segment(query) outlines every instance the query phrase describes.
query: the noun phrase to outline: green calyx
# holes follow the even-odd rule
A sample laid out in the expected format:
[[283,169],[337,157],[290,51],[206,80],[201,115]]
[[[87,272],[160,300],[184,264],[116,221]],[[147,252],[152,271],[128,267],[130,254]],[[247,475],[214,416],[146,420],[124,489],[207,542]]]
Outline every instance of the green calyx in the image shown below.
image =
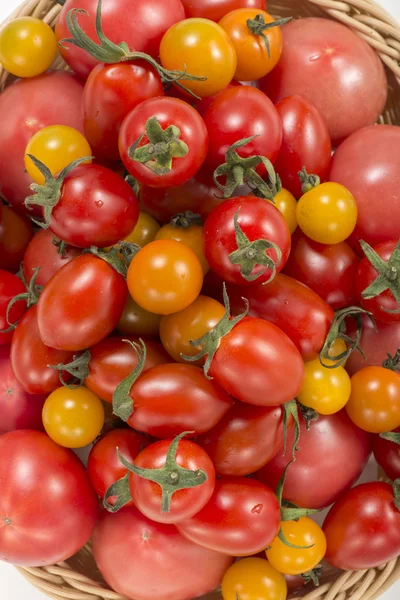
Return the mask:
[[176,228],[187,229],[195,225],[203,225],[201,215],[190,211],[185,211],[184,213],[180,213],[174,216],[170,221],[170,225]]
[[67,247],[67,243],[64,241],[55,237],[54,237],[52,241],[52,244],[58,248],[58,253],[61,257],[65,257]]
[[382,307],[383,311],[390,314],[400,314],[400,240],[397,244],[390,258],[387,262],[382,259],[369,244],[360,239],[360,244],[365,255],[368,260],[377,272],[378,276],[362,293],[362,297],[368,300],[376,297],[388,290],[392,293],[397,303],[398,308],[394,310],[389,310]]
[[[251,282],[256,280],[262,276],[269,270],[271,271],[270,277],[264,284],[271,282],[276,276],[276,270],[282,259],[282,253],[280,247],[273,242],[263,239],[259,239],[252,242],[248,239],[238,223],[240,208],[234,216],[234,225],[237,245],[238,249],[232,252],[229,256],[231,264],[240,266],[240,273],[245,280]],[[270,257],[266,252],[271,249],[275,250],[276,256],[276,260]],[[252,272],[257,265],[265,267],[257,273]]]
[[400,511],[400,479],[396,479],[393,483],[394,502],[397,509]]
[[[321,364],[326,368],[333,369],[343,365],[347,360],[353,351],[357,350],[366,358],[360,345],[363,328],[362,315],[368,316],[376,329],[376,325],[371,313],[359,307],[352,306],[347,308],[337,311],[333,320],[323,347],[319,356]],[[337,339],[343,339],[347,345],[346,350],[335,356],[330,356],[329,351]],[[357,328],[355,338],[352,338],[346,334],[346,320],[350,318],[354,319]],[[335,364],[328,364],[323,361],[335,361]]]
[[7,307],[6,314],[6,320],[9,326],[9,327],[4,330],[0,331],[2,333],[7,333],[14,330],[18,326],[19,321],[13,323],[10,319],[10,313],[12,308],[17,302],[24,301],[26,302],[26,308],[28,309],[34,305],[38,303],[41,292],[42,292],[43,286],[36,285],[36,280],[41,267],[35,269],[29,284],[28,286],[23,278],[23,282],[26,287],[26,292],[17,295],[11,299]]
[[298,444],[300,440],[300,424],[299,420],[298,411],[297,401],[293,399],[283,405],[283,420],[284,442],[284,455],[286,455],[287,447],[287,435],[289,423],[289,419],[293,419],[294,429],[295,434],[292,449],[292,463],[296,460],[295,454],[298,449]]
[[398,445],[400,445],[400,432],[386,432],[380,434],[379,437],[383,439],[394,443]]
[[83,252],[84,253],[89,253],[100,258],[109,264],[121,275],[126,278],[129,266],[134,256],[138,253],[141,248],[137,245],[129,242],[120,242],[107,251],[93,246]]
[[35,183],[31,184],[30,189],[35,193],[26,198],[24,203],[27,209],[31,211],[31,205],[41,206],[43,210],[43,221],[37,221],[32,219],[36,224],[45,229],[49,227],[52,211],[60,199],[64,180],[71,171],[82,163],[89,162],[94,158],[90,156],[80,158],[75,160],[68,165],[55,177],[52,174],[46,165],[32,155],[27,155],[46,180],[43,185]]
[[181,355],[184,360],[188,362],[195,362],[206,356],[207,356],[204,366],[204,373],[207,379],[212,379],[209,375],[209,370],[214,356],[219,347],[221,339],[232,331],[233,328],[247,315],[249,308],[248,302],[245,298],[245,309],[243,313],[235,317],[231,317],[230,310],[230,304],[225,283],[223,284],[223,295],[225,310],[225,314],[215,327],[205,334],[200,338],[196,340],[190,340],[190,345],[194,347],[202,346],[200,352],[194,356]]
[[132,373],[121,382],[114,391],[112,403],[113,409],[113,414],[119,417],[125,422],[129,420],[134,410],[134,404],[130,394],[131,388],[143,371],[146,362],[147,352],[146,345],[141,338],[138,343],[125,339],[124,342],[130,344],[137,356],[138,362]]
[[131,188],[137,197],[139,197],[140,191],[140,187],[139,182],[131,175],[129,174],[125,176],[125,180]]
[[302,193],[304,194],[316,187],[321,183],[320,179],[318,175],[309,174],[304,166],[301,171],[297,172],[302,185]]
[[[78,355],[74,355],[71,362],[66,364],[48,365],[51,369],[59,371],[59,378],[62,385],[71,388],[83,385],[84,381],[89,375],[89,365],[91,358],[90,350],[87,350]],[[65,382],[64,373],[69,373],[72,377],[72,381]]]
[[[115,483],[110,486],[107,490],[104,496],[103,503],[104,508],[109,512],[114,513],[118,512],[122,508],[132,500],[129,484],[129,478],[130,476],[128,472],[127,474]],[[114,504],[111,504],[107,501],[112,497],[116,497],[116,500]]]
[[299,408],[302,417],[306,422],[306,430],[309,431],[311,427],[311,423],[316,421],[319,419],[319,415],[317,411],[309,407],[307,407],[302,404],[297,400],[297,404]]
[[400,350],[399,348],[393,357],[390,353],[387,353],[387,358],[382,362],[382,366],[387,369],[394,371],[400,371]]
[[315,587],[318,587],[320,584],[319,578],[320,579],[323,573],[323,569],[321,565],[319,565],[310,571],[303,573],[301,576],[306,584],[312,582]]
[[164,68],[154,59],[147,54],[141,52],[131,51],[125,42],[116,44],[106,37],[102,28],[102,0],[99,0],[96,12],[96,34],[100,43],[96,43],[83,31],[78,22],[78,16],[82,14],[88,15],[87,11],[83,9],[71,9],[67,14],[67,26],[71,37],[60,40],[59,45],[66,50],[65,44],[67,43],[82,49],[99,62],[109,64],[113,64],[126,61],[143,60],[152,66],[158,74],[164,84],[169,85],[173,83],[186,91],[193,96],[197,97],[180,82],[183,81],[205,81],[208,77],[200,77],[188,74],[186,71],[171,71]]
[[170,125],[164,131],[155,116],[146,122],[146,133],[149,143],[139,146],[145,135],[140,136],[130,147],[128,151],[128,155],[131,160],[141,163],[157,175],[164,175],[171,171],[173,159],[183,158],[188,154],[189,150],[187,144],[180,139],[181,132],[179,128],[174,125]]
[[252,19],[248,19],[246,23],[249,30],[253,35],[261,36],[265,44],[269,58],[270,56],[270,43],[268,38],[265,34],[265,32],[272,28],[285,25],[287,23],[292,20],[292,17],[284,18],[276,20],[270,23],[266,23],[263,14],[258,14]]
[[[257,155],[247,158],[240,157],[236,150],[245,146],[259,136],[255,135],[238,141],[229,148],[226,154],[226,162],[218,167],[214,172],[213,178],[216,185],[223,193],[223,198],[226,199],[230,198],[236,189],[246,183],[253,188],[261,193],[263,198],[267,198],[273,202],[274,196],[270,188],[260,175],[255,170],[260,164],[264,165],[268,173],[269,178],[273,188],[276,184],[276,174],[271,162],[265,157]],[[224,186],[217,180],[221,177],[226,177],[226,182]]]

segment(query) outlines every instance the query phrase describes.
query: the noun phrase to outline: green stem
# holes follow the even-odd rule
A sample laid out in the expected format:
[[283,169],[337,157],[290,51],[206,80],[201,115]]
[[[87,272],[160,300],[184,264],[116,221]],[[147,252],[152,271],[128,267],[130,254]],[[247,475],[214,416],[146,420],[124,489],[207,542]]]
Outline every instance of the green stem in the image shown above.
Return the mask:
[[[89,365],[91,358],[90,350],[87,350],[82,353],[73,357],[73,360],[69,363],[65,364],[49,365],[51,369],[59,371],[59,377],[62,385],[70,388],[83,385],[84,381],[89,375]],[[71,375],[73,378],[73,382],[66,382],[64,379],[64,374],[65,372]]]
[[287,434],[288,430],[289,420],[291,418],[293,419],[295,436],[292,448],[292,463],[296,460],[295,452],[296,453],[298,449],[298,444],[300,440],[300,423],[298,415],[298,408],[296,400],[292,400],[283,404],[283,418],[284,440],[284,456],[286,455],[287,445]]
[[9,319],[11,318],[10,313],[13,307],[17,302],[24,301],[26,302],[26,309],[28,309],[32,306],[38,303],[40,295],[44,287],[36,285],[36,280],[41,267],[35,269],[31,279],[29,285],[26,285],[25,279],[23,282],[27,287],[27,291],[17,295],[11,299],[7,307],[6,312],[6,320],[9,326],[7,329],[1,330],[1,333],[7,333],[13,331],[18,325],[19,321],[14,323]]
[[400,349],[398,349],[393,357],[390,353],[387,353],[387,359],[386,359],[382,362],[382,366],[387,369],[394,371],[400,371]]
[[386,432],[380,434],[379,437],[383,439],[394,443],[398,445],[400,445],[400,432]]
[[319,565],[310,571],[303,573],[301,576],[304,580],[306,584],[312,582],[315,587],[318,587],[320,584],[319,580],[321,577],[323,573],[323,569],[321,565]]
[[261,36],[266,46],[267,51],[270,58],[270,43],[268,38],[265,34],[265,32],[272,28],[285,25],[288,22],[292,20],[292,17],[285,18],[279,19],[270,23],[266,23],[263,14],[258,14],[253,19],[249,19],[246,21],[248,29],[253,35],[257,35]]
[[299,407],[302,418],[306,421],[306,430],[309,431],[311,427],[311,423],[316,421],[319,419],[319,415],[317,411],[309,407],[307,407],[302,404],[297,400],[298,407]]
[[66,253],[67,243],[64,241],[55,237],[54,237],[52,241],[53,245],[57,247],[58,249],[58,254],[62,257],[64,258]]
[[376,297],[387,291],[391,292],[398,306],[396,310],[391,310],[381,307],[384,312],[391,314],[400,314],[400,240],[397,244],[391,256],[387,262],[383,260],[369,244],[360,239],[360,244],[367,259],[371,264],[379,276],[362,292],[362,297],[368,300]]
[[202,219],[200,215],[189,211],[185,211],[184,213],[180,213],[174,216],[170,221],[170,225],[176,228],[187,229],[195,225],[202,225]]
[[[109,264],[121,275],[126,278],[130,262],[132,259],[141,248],[135,244],[132,244],[128,242],[121,242],[107,251],[98,248],[92,245],[89,249],[83,251],[83,253],[89,253],[100,258]],[[125,253],[128,258],[127,261],[125,257]]]
[[302,185],[302,193],[304,194],[316,187],[321,183],[318,175],[309,174],[304,166],[301,171],[297,172],[299,177]]
[[138,361],[136,366],[132,373],[125,378],[117,387],[114,392],[112,401],[113,413],[124,421],[128,421],[134,410],[134,402],[130,396],[130,392],[133,385],[142,373],[146,362],[147,354],[147,349],[145,344],[141,338],[138,343],[125,339],[124,342],[130,344],[137,356]]
[[[129,472],[127,474],[115,483],[110,486],[107,490],[104,496],[103,503],[104,508],[108,511],[112,513],[116,513],[128,503],[132,500],[130,491],[129,480],[130,477]],[[111,497],[116,497],[116,501],[114,504],[110,504],[107,500]]]

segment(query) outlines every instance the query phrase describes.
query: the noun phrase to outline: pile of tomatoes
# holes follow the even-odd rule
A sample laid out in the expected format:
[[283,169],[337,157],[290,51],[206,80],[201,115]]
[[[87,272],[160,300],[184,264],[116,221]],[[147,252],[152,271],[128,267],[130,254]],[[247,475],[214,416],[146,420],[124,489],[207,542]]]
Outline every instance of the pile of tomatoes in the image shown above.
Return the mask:
[[[223,600],[285,600],[289,592],[317,584],[326,563],[343,570],[373,569],[400,556],[400,153],[400,128],[375,124],[385,105],[388,85],[382,64],[372,48],[343,25],[325,19],[273,19],[262,0],[65,0],[54,31],[40,19],[19,17],[0,29],[0,63],[17,79],[0,94],[0,490],[0,560],[34,568],[67,560],[91,539],[94,558],[105,580],[118,593],[137,600],[191,600],[221,587]],[[372,453],[387,478],[354,487]],[[71,71],[49,70],[59,50]],[[331,506],[322,528],[312,515]],[[72,450],[89,447],[88,461]]]

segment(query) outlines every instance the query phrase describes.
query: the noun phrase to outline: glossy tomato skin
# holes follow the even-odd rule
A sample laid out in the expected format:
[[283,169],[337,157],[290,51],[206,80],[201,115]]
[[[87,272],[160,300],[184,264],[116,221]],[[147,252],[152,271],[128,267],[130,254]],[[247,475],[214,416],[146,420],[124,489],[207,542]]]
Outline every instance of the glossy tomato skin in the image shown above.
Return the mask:
[[4,206],[2,210],[2,215],[0,223],[0,268],[15,273],[19,270],[20,264],[24,257],[24,253],[33,235],[33,229],[30,221],[15,209],[11,207]]
[[[300,418],[300,441],[298,445],[299,449],[296,455],[296,460],[288,471],[284,489],[284,498],[302,507],[319,509],[328,506],[338,499],[358,478],[362,472],[368,460],[371,450],[371,436],[354,425],[348,417],[344,410],[333,415],[326,416],[321,415],[317,421],[312,423],[308,432],[305,421]],[[294,439],[293,431],[288,434],[287,450],[285,456],[281,451],[264,467],[257,474],[257,478],[274,490],[286,466],[291,459],[291,450]],[[324,462],[316,461],[316,456],[324,456]],[[337,448],[342,448],[341,453],[337,452]]]
[[240,8],[253,8],[265,10],[266,6],[266,0],[182,0],[187,17],[196,17],[208,19],[218,22],[221,19],[227,14]]
[[126,115],[141,102],[150,98],[164,95],[164,89],[160,78],[152,66],[143,61],[136,61],[113,64],[98,64],[91,72],[85,85],[82,100],[85,135],[92,149],[94,155],[98,158],[106,158],[112,160],[119,160],[118,141],[119,130]]
[[117,326],[118,331],[126,336],[132,335],[141,336],[148,338],[158,338],[161,316],[147,311],[139,306],[129,294],[123,313]]
[[[273,164],[278,156],[282,141],[282,124],[277,111],[269,98],[258,89],[248,86],[240,86],[227,89],[219,95],[209,107],[204,116],[204,121],[209,133],[209,150],[206,162],[207,168],[213,172],[217,167],[226,162],[226,153],[230,146],[240,140],[255,135],[258,136],[245,146],[237,151],[239,155],[244,158],[256,155],[266,156]],[[265,167],[257,167],[258,172],[263,175],[265,171]]]
[[268,598],[268,600],[286,600],[287,596],[287,586],[284,576],[273,568],[265,558],[260,558],[250,557],[236,562],[231,566],[225,574],[222,583],[222,594],[223,600],[236,600],[236,598],[242,596],[249,600],[257,600],[261,598]]
[[[187,600],[211,592],[219,585],[225,571],[232,563],[233,559],[220,553],[203,548],[187,540],[180,534],[175,526],[157,523],[148,519],[134,507],[127,507],[112,515],[104,511],[101,515],[92,540],[94,557],[103,576],[109,585],[120,594],[140,600],[152,600],[156,597],[160,600]],[[180,577],[171,577],[171,573],[178,573]]]
[[143,374],[132,387],[130,395],[134,403],[134,411],[127,423],[133,428],[158,438],[172,438],[185,431],[189,431],[196,435],[211,430],[233,405],[233,401],[217,382],[207,379],[200,368],[191,365],[174,363],[170,363],[154,367]]
[[380,482],[372,482],[359,485],[348,492],[333,506],[325,520],[323,529],[327,539],[327,549],[326,560],[335,567],[348,570],[358,570],[374,568],[385,564],[398,556],[400,552],[400,511],[395,507],[393,489],[388,483]]
[[249,288],[229,286],[228,291],[233,312],[237,314],[243,310],[243,297],[247,298],[250,308],[248,315],[266,320],[276,325],[290,338],[301,353],[304,360],[311,360],[317,357],[323,346],[334,316],[333,309],[312,290],[291,277],[279,273],[272,282],[266,285],[256,286]]
[[41,566],[54,564],[70,557],[85,545],[92,533],[98,516],[98,501],[89,481],[85,468],[72,451],[62,448],[50,440],[45,433],[25,430],[6,434],[0,437],[0,452],[1,458],[0,479],[3,492],[1,500],[1,512],[4,522],[0,531],[0,558],[10,563],[27,566]]
[[275,103],[294,94],[298,94],[314,104],[326,121],[332,142],[338,142],[362,127],[375,123],[384,107],[387,95],[387,82],[383,66],[378,57],[371,47],[342,24],[325,19],[307,18],[290,22],[282,29],[283,39],[283,52],[279,64],[261,83],[261,88]]
[[[387,354],[390,353],[393,357],[400,346],[400,324],[395,323],[391,324],[380,322],[376,329],[372,322],[365,315],[362,319],[363,324],[363,328],[360,341],[360,345],[366,357],[365,360],[360,352],[353,352],[350,356],[346,364],[346,368],[349,374],[352,375],[361,369],[367,366],[380,366],[383,361],[387,359]],[[354,339],[355,333],[355,327],[349,326],[348,334]]]
[[[89,364],[89,374],[85,381],[85,385],[94,393],[105,402],[111,403],[113,395],[117,386],[127,377],[131,374],[138,364],[138,356],[134,348],[121,337],[117,336],[113,336],[103,340],[90,348],[91,358]],[[160,344],[146,340],[146,359],[144,367],[144,371],[169,361],[169,357]],[[138,338],[128,338],[133,342],[138,342]]]
[[[253,473],[261,468],[273,458],[282,447],[284,439],[283,422],[283,409],[279,407],[268,407],[254,406],[238,402],[232,407],[212,430],[196,438],[197,443],[204,448],[212,460],[218,475],[233,476],[245,476]],[[288,422],[288,428],[292,428],[292,421]]]
[[280,512],[278,500],[273,492],[266,486],[255,480],[238,477],[223,477],[216,481],[214,493],[206,506],[192,518],[178,524],[178,530],[186,537],[192,541],[205,547],[226,554],[234,556],[247,556],[258,552],[266,548],[278,534],[280,526]]
[[137,222],[139,214],[139,206],[137,198],[132,189],[121,176],[107,168],[92,164],[85,164],[77,167],[66,177],[63,184],[61,198],[51,214],[50,227],[54,234],[70,245],[88,249],[91,245],[101,248],[113,245],[122,240],[131,233]]
[[[159,46],[164,33],[175,23],[185,18],[184,8],[180,0],[172,0],[167,4],[162,0],[140,0],[132,4],[129,0],[107,3],[107,10],[103,8],[102,17],[102,27],[106,36],[114,43],[126,42],[130,50],[149,54],[155,58],[158,57]],[[92,40],[97,42],[95,27],[97,0],[68,0],[63,6],[57,22],[55,31],[58,43],[61,39],[71,37],[67,25],[67,16],[69,11],[76,8],[86,10],[88,14],[80,14],[78,18],[79,23],[84,31]],[[63,57],[72,70],[83,79],[87,78],[92,69],[96,66],[97,61],[84,51],[74,46],[67,44],[59,49]]]
[[[29,187],[32,180],[25,172],[23,157],[28,142],[35,133],[44,127],[56,124],[61,124],[73,127],[83,133],[83,121],[81,111],[82,84],[72,74],[62,71],[54,71],[32,78],[17,81],[7,88],[1,95],[0,106],[2,138],[0,144],[0,193],[7,201],[19,209],[25,210],[24,202],[26,197],[31,193]],[[48,99],[54,91],[57,88],[57,102],[49,102]],[[40,209],[35,208],[32,214],[40,215]]]
[[399,154],[396,150],[400,142],[400,132],[397,127],[388,125],[375,125],[357,131],[342,143],[333,156],[328,180],[343,184],[352,193],[356,201],[358,210],[358,216],[356,228],[351,237],[351,241],[356,251],[360,251],[359,240],[363,239],[373,247],[380,243],[397,239],[400,227],[400,218],[398,208],[398,191],[400,184],[400,159]]
[[328,129],[325,121],[321,114],[313,104],[301,96],[293,95],[282,100],[275,106],[282,121],[283,131],[282,144],[279,155],[275,163],[275,168],[281,179],[283,187],[287,189],[298,199],[302,194],[302,186],[298,174],[304,166],[309,174],[314,174],[320,177],[321,182],[325,182],[330,164],[332,147]]
[[42,410],[45,399],[45,395],[31,395],[24,390],[17,378],[12,367],[9,348],[0,346],[0,408],[2,416],[0,426],[0,435],[7,432],[22,429],[43,430],[42,417]]
[[[208,134],[201,116],[187,103],[178,99],[165,97],[149,99],[143,102],[129,113],[122,123],[119,136],[119,150],[126,169],[141,183],[151,187],[160,188],[180,185],[190,180],[198,171],[206,158],[208,147]],[[180,131],[179,139],[187,145],[189,150],[186,156],[172,159],[172,167],[170,171],[162,175],[155,174],[150,168],[130,158],[128,153],[131,146],[143,135],[139,148],[149,143],[145,130],[146,122],[154,116],[164,130],[171,125],[175,125]]]
[[231,262],[230,255],[238,249],[234,222],[235,216],[238,212],[238,223],[241,229],[250,242],[262,239],[276,244],[282,252],[282,256],[279,262],[276,250],[272,248],[265,252],[274,262],[278,262],[276,269],[278,273],[284,267],[289,257],[291,245],[291,237],[286,221],[281,213],[269,202],[257,197],[242,196],[224,201],[210,213],[204,225],[204,248],[206,258],[212,269],[224,280],[239,285],[257,285],[268,281],[272,274],[272,269],[258,264],[252,269],[251,276],[259,275],[254,281],[249,281],[242,275],[240,266]]
[[[209,373],[221,387],[237,399],[249,404],[260,406],[278,406],[294,398],[300,392],[304,379],[304,364],[300,354],[293,343],[284,332],[274,325],[262,319],[245,317],[228,334],[221,338],[220,344],[212,360]],[[247,377],[242,377],[245,371]]]
[[9,323],[15,324],[22,316],[26,310],[26,305],[25,301],[19,301],[14,304],[9,312],[9,322],[7,320],[7,309],[11,300],[19,294],[27,292],[25,286],[17,276],[12,274],[7,271],[0,270],[0,346],[10,344],[13,336],[14,330],[12,330],[6,333],[1,331],[7,329],[10,327]]
[[78,351],[94,345],[106,337],[116,326],[122,314],[128,293],[126,283],[122,275],[116,272],[108,263],[97,257],[87,254],[75,258],[54,275],[45,287],[41,295],[38,305],[38,325],[41,338],[46,345],[62,350]]
[[[374,455],[377,462],[387,476],[393,481],[400,478],[400,447],[397,443],[384,439],[379,436],[375,436],[373,448]],[[395,433],[400,433],[400,427],[395,430]]]
[[285,268],[285,274],[308,286],[335,310],[358,304],[355,285],[357,270],[360,262],[358,257],[349,245],[345,242],[330,245],[320,244],[308,238],[298,230],[292,238],[292,250]]
[[[195,102],[194,106],[199,113],[203,116],[206,112],[209,107],[219,95],[226,90],[223,90],[217,94],[203,98]],[[233,80],[229,84],[225,89],[229,89],[235,87],[241,86],[243,84],[237,81]]]

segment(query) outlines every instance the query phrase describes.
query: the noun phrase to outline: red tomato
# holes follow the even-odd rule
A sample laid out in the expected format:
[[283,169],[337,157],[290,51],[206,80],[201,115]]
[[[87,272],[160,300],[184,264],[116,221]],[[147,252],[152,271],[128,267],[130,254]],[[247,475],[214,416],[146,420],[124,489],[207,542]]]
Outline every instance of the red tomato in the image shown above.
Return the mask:
[[395,506],[393,488],[388,483],[380,482],[372,482],[359,485],[343,495],[330,511],[325,520],[323,528],[327,541],[327,547],[326,560],[334,567],[347,570],[360,570],[378,567],[396,558],[400,553],[400,510]]
[[302,186],[298,174],[305,166],[308,173],[316,175],[320,178],[321,182],[325,182],[330,163],[332,147],[326,122],[320,113],[311,102],[300,96],[294,95],[282,100],[275,106],[282,121],[283,129],[283,137],[281,149],[278,158],[275,163],[275,168],[281,179],[283,187],[291,192],[296,198],[300,198],[302,194]]
[[225,477],[217,480],[214,493],[206,506],[192,518],[182,522],[177,526],[180,533],[190,540],[209,549],[233,556],[246,556],[254,554],[268,547],[278,534],[281,524],[279,503],[274,493],[266,486],[254,480],[238,477]]
[[128,293],[126,283],[123,277],[103,260],[90,254],[86,254],[75,258],[54,275],[45,287],[41,295],[38,305],[38,325],[41,338],[46,345],[62,350],[78,351],[94,345],[109,335],[118,323],[123,311]]
[[44,286],[57,271],[68,262],[80,254],[81,251],[68,245],[62,253],[59,252],[59,248],[53,241],[59,242],[50,229],[45,230],[41,229],[34,236],[30,242],[25,252],[23,260],[23,273],[26,281],[29,283],[35,270],[40,267],[39,271],[36,278],[36,284]]
[[195,435],[208,431],[217,424],[233,404],[232,400],[216,382],[207,379],[200,368],[191,365],[176,363],[171,363],[157,366],[144,373],[132,387],[130,394],[134,404],[134,410],[127,423],[133,428],[159,438],[171,438],[185,431],[193,431]]
[[[85,381],[85,386],[102,400],[106,402],[111,403],[116,388],[125,378],[129,376],[136,367],[138,363],[138,354],[130,343],[126,342],[123,337],[113,336],[103,340],[94,346],[90,348],[89,374]],[[156,366],[170,361],[170,357],[160,344],[146,339],[146,361],[143,370],[146,371]],[[138,338],[128,338],[133,342],[137,342]]]
[[[400,445],[392,441],[384,439],[379,436],[375,436],[373,449],[375,458],[378,464],[382,469],[388,478],[389,477],[393,481],[400,478]],[[400,427],[395,430],[395,433],[400,433]]]
[[334,316],[333,309],[309,288],[296,280],[281,273],[269,284],[251,287],[239,287],[229,286],[228,291],[234,313],[239,313],[243,308],[243,297],[247,298],[250,306],[249,315],[270,321],[286,333],[300,351],[304,360],[311,360],[317,357],[323,346]]
[[201,99],[202,100],[196,101],[194,105],[197,111],[203,116],[206,112],[209,107],[220,94],[225,92],[226,89],[234,88],[242,85],[241,83],[234,80],[232,80],[226,88],[217,94],[213,96],[209,96]]
[[[345,491],[349,489],[362,473],[371,452],[371,436],[354,425],[344,410],[338,413],[327,416],[320,415],[319,419],[312,423],[308,432],[304,420],[300,418],[300,439],[295,461],[288,470],[283,493],[284,499],[303,507],[319,509],[328,506],[337,500]],[[279,451],[274,459],[257,473],[257,478],[275,490],[286,466],[291,459],[291,451],[295,435],[291,431],[288,435],[286,455]],[[316,457],[323,457],[323,460],[316,460]]]
[[6,333],[2,333],[1,331],[9,328],[11,324],[17,323],[26,310],[26,304],[23,300],[15,303],[10,310],[7,322],[7,311],[10,301],[16,296],[26,292],[26,287],[18,277],[6,271],[0,270],[0,342],[0,346],[10,344],[13,336],[14,330],[12,330]]
[[[140,452],[150,441],[143,435],[128,429],[115,429],[110,431],[95,443],[90,452],[88,460],[88,474],[92,485],[97,494],[103,499],[109,487],[125,476],[128,472],[127,468],[123,466],[119,459],[117,452],[117,447],[121,454],[128,462],[132,463]],[[107,499],[109,504],[113,505],[116,499],[114,496]],[[132,501],[127,505],[133,505]]]
[[387,82],[382,62],[376,53],[369,45],[346,26],[334,21],[325,19],[306,18],[292,21],[282,29],[283,41],[283,51],[279,64],[261,83],[261,88],[275,103],[297,93],[316,106],[326,122],[332,141],[337,143],[362,127],[376,122],[386,104],[387,90]]
[[[34,233],[30,221],[14,209],[10,207],[4,206],[2,210],[2,216],[0,224],[0,268],[13,272],[17,272],[24,257],[24,253]],[[1,158],[0,160],[0,171],[1,169]]]
[[[134,4],[129,0],[115,0],[111,2],[108,1],[102,13],[102,25],[105,35],[114,43],[126,42],[130,50],[149,54],[155,58],[158,57],[159,46],[164,33],[174,24],[185,18],[184,8],[180,0],[168,0],[168,4],[163,0],[136,0]],[[71,9],[84,9],[89,14],[79,14],[78,21],[84,31],[93,41],[97,42],[97,37],[95,31],[95,23],[98,0],[67,0],[64,5],[58,18],[55,31],[58,42],[62,39],[71,37],[67,25],[67,15]],[[81,77],[86,79],[91,71],[98,62],[87,53],[73,45],[65,44],[60,49],[61,54],[69,66]]]
[[[389,324],[380,322],[376,329],[369,318],[363,316],[363,327],[360,341],[360,345],[366,357],[365,360],[360,352],[353,352],[346,363],[346,369],[351,376],[361,369],[367,366],[380,366],[387,358],[388,352],[394,357],[400,346],[400,324]],[[356,333],[354,328],[349,327],[348,335],[354,339]]]
[[[334,154],[328,179],[343,185],[352,193],[356,201],[358,210],[357,226],[351,237],[357,252],[360,248],[358,242],[361,238],[373,247],[383,242],[398,239],[400,227],[400,214],[398,210],[398,192],[400,185],[400,158],[398,150],[400,142],[400,131],[397,126],[383,125],[375,125],[356,132],[345,141],[341,145]],[[372,78],[370,83],[377,84]]]
[[[269,202],[260,198],[245,196],[224,201],[210,213],[204,225],[204,248],[207,261],[212,269],[224,280],[241,285],[255,285],[264,283],[274,276],[274,271],[279,272],[285,265],[289,256],[291,244],[291,236],[285,219],[278,209]],[[241,239],[236,232],[235,217],[243,235],[245,239]],[[266,245],[265,241],[273,243],[273,247]],[[278,250],[282,253],[279,257]]]
[[[129,113],[122,124],[119,137],[119,148],[121,156],[126,168],[140,183],[156,188],[178,186],[188,181],[198,172],[206,157],[208,148],[208,135],[203,120],[193,107],[185,102],[178,99],[165,97],[166,98],[154,98],[143,102]],[[164,142],[162,154],[157,154],[161,159],[151,160],[155,150],[155,145]],[[131,145],[139,143],[131,156]],[[176,128],[171,141],[171,125]],[[179,144],[179,153],[175,147]]]
[[[6,200],[17,208],[25,210],[24,202],[26,197],[30,194],[29,186],[33,181],[25,171],[24,160],[24,153],[29,140],[38,130],[51,125],[66,125],[74,128],[83,133],[83,121],[81,110],[82,85],[73,74],[62,71],[54,71],[32,78],[18,80],[2,92],[0,98],[0,125],[2,133],[0,143],[0,193]],[[57,89],[57,102],[50,102],[49,99],[54,93]],[[34,209],[33,214],[40,215],[40,209]]]
[[44,433],[26,430],[8,433],[0,437],[0,486],[2,490],[0,502],[0,512],[2,516],[2,526],[0,530],[0,559],[15,564],[33,567],[56,564],[69,558],[84,546],[90,538],[98,517],[98,501],[87,476],[85,468],[72,451],[58,446]]
[[103,512],[94,533],[92,540],[93,553],[97,564],[103,576],[109,585],[121,595],[142,600],[188,600],[211,592],[218,587],[226,570],[231,564],[233,559],[222,554],[201,547],[185,539],[178,531],[175,526],[156,523],[146,518],[135,507],[127,507],[115,514]]
[[[209,133],[209,141],[210,145],[206,163],[208,168],[213,171],[219,166],[226,162],[226,153],[230,146],[242,139],[254,136],[258,136],[236,152],[243,158],[258,155],[264,156],[273,163],[278,156],[282,141],[282,124],[277,111],[270,100],[258,89],[248,86],[240,86],[228,89],[220,93],[205,113],[204,120]],[[265,174],[265,168],[260,166],[257,169],[260,174]]]
[[232,407],[213,429],[195,439],[197,443],[204,448],[212,460],[218,475],[228,475],[245,476],[255,472],[271,460],[283,446],[284,439],[283,424],[283,409],[279,407],[265,407],[253,406],[239,402]]
[[309,287],[335,310],[354,305],[358,303],[355,287],[355,282],[359,259],[346,241],[331,245],[320,244],[308,238],[298,230],[292,238],[292,250],[288,261],[285,267],[285,273]]
[[218,22],[224,16],[234,10],[241,8],[258,8],[264,10],[266,9],[266,0],[182,0],[187,17],[200,17]]
[[91,72],[85,85],[82,101],[84,116],[85,137],[97,158],[106,158],[112,160],[119,160],[118,141],[119,130],[124,119],[130,111],[143,101],[150,98],[164,95],[164,89],[160,78],[152,66],[144,61],[137,61],[112,64],[98,64]]
[[0,434],[19,429],[26,429],[43,430],[42,417],[42,409],[46,398],[42,395],[32,395],[25,392],[15,375],[11,364],[9,348],[0,347],[0,409],[1,413]]

